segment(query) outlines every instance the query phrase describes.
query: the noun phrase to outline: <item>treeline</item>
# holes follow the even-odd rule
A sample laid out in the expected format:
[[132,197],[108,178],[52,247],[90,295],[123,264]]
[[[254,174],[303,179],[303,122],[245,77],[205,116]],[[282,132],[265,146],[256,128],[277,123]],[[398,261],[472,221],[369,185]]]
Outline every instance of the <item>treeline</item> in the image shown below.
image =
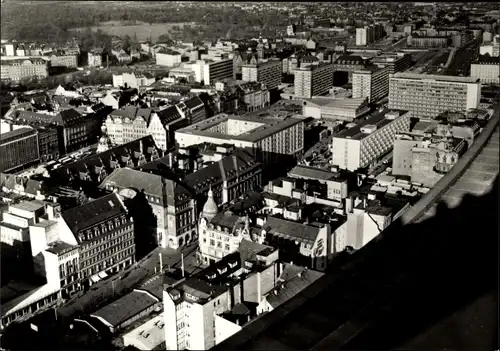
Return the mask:
[[[126,4],[113,2],[98,4],[81,2],[75,3],[39,3],[33,2],[29,5],[12,2],[8,2],[1,7],[1,23],[2,37],[26,41],[64,42],[76,35],[69,30],[76,28],[84,28],[108,21],[138,21],[148,23],[172,23],[193,22],[204,27],[203,34],[207,37],[243,36],[267,31],[274,32],[277,27],[286,25],[288,13],[276,11],[254,12],[246,11],[236,7],[219,8],[206,3],[197,4],[190,7],[179,7],[174,3],[169,2],[155,3],[138,3]],[[193,37],[199,35],[192,32]]]

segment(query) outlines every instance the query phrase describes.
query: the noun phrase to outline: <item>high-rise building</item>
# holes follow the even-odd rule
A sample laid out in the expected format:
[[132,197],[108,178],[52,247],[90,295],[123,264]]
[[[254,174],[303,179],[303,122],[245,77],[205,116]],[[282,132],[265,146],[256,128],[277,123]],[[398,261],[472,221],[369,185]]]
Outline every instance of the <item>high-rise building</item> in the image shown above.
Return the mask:
[[389,74],[393,74],[399,72],[403,72],[410,68],[411,64],[411,55],[403,52],[384,54],[380,56],[374,58],[370,61],[375,65],[381,67],[389,67]]
[[481,95],[481,87],[478,78],[430,75],[409,73],[396,73],[389,78],[389,108],[394,109],[402,109],[412,111],[414,117],[425,118],[433,118],[445,111],[462,112],[474,108],[478,108]]
[[389,86],[389,76],[390,68],[386,66],[386,67],[379,68],[375,66],[371,66],[362,70],[353,72],[353,98],[358,98],[367,97],[370,102],[375,102],[386,96],[388,94]]
[[327,93],[333,86],[333,64],[327,63],[321,63],[316,65],[312,65],[302,68],[295,69],[294,74],[294,88],[295,98],[309,98]]
[[384,27],[380,24],[374,24],[369,26],[365,26],[362,28],[356,28],[356,46],[365,46],[370,44],[381,39],[384,35]]
[[234,77],[233,76],[233,58],[230,59],[223,59],[218,61],[208,60],[198,60],[194,65],[193,63],[192,68],[195,73],[195,79],[198,83],[203,81],[205,85],[215,84],[215,82]]
[[280,60],[270,60],[266,62],[260,62],[256,64],[252,65],[242,65],[242,80],[249,82],[258,82],[266,84],[268,89],[272,89],[278,87],[281,82],[282,70],[282,64]]
[[392,149],[396,134],[402,132],[409,131],[411,113],[407,111],[395,110],[390,111],[385,110],[363,121],[359,124],[351,128],[346,129],[333,137],[331,146],[332,158],[332,164],[338,166],[342,169],[353,171],[370,166],[381,157]]

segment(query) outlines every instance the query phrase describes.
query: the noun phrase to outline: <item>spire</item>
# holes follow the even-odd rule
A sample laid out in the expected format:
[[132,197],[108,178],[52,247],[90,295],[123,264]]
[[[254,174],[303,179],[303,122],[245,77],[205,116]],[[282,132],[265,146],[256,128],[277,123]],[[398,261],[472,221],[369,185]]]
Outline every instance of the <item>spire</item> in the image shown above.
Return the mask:
[[210,185],[210,187],[208,193],[207,200],[203,208],[203,210],[201,216],[205,218],[209,221],[218,214],[218,206],[213,197],[213,192]]

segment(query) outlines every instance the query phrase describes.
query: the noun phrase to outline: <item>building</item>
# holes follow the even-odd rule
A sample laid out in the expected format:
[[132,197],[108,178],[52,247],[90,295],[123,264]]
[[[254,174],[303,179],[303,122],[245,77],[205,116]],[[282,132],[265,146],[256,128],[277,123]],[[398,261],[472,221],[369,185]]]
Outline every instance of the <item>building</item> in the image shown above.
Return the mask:
[[409,131],[411,113],[407,111],[397,110],[384,110],[362,121],[357,125],[342,131],[333,136],[331,145],[330,146],[332,154],[332,164],[338,166],[342,169],[353,171],[373,165],[377,160],[391,150],[397,133]]
[[107,129],[109,137],[113,145],[121,145],[146,136],[151,135],[159,148],[165,151],[174,145],[174,130],[183,126],[188,123],[188,120],[182,116],[181,111],[175,106],[170,106],[162,110],[154,111],[148,108],[144,109],[133,106],[127,106],[111,112],[104,122]]
[[27,127],[14,130],[0,135],[0,172],[12,171],[36,163],[40,161],[39,146],[39,138],[37,130],[32,128]]
[[317,65],[313,65],[303,68],[297,68],[294,72],[294,88],[295,98],[311,98],[314,96],[322,95],[328,92],[333,86],[333,65],[328,63],[321,63]]
[[447,48],[450,43],[450,36],[420,36],[416,33],[412,33],[414,34],[407,36],[407,45],[411,47],[426,48]]
[[119,196],[114,193],[63,212],[60,219],[59,226],[60,237],[72,238],[68,243],[79,246],[79,256],[80,260],[79,269],[80,284],[85,288],[90,286],[109,274],[111,275],[135,263],[135,252],[134,223],[130,218],[124,205]]
[[235,252],[223,258],[197,274],[179,282],[172,286],[166,285],[163,294],[166,350],[208,350],[241,330],[250,320],[250,316],[256,314],[256,307],[260,304],[262,297],[270,292],[274,288],[280,273],[280,266],[277,262],[278,253],[269,249],[262,245],[244,240],[244,247],[242,252]]
[[78,67],[78,55],[76,54],[67,55],[65,54],[54,54],[49,57],[50,61],[51,67],[61,67],[74,68]]
[[381,39],[385,35],[384,31],[384,27],[380,24],[373,24],[375,25],[365,26],[362,28],[356,28],[356,46],[365,46],[377,41]]
[[237,147],[244,148],[256,154],[258,162],[270,163],[286,156],[293,157],[297,157],[302,154],[304,146],[304,122],[302,118],[294,117],[288,117],[284,119],[258,119],[245,116],[230,116],[226,114],[220,114],[201,122],[181,129],[175,132],[175,138],[180,148],[203,143],[224,144],[231,144]]
[[38,146],[40,157],[41,164],[45,162],[58,159],[60,154],[59,151],[59,145],[60,145],[58,132],[57,127],[53,126],[47,126],[42,125],[35,127],[38,132]]
[[497,57],[499,56],[500,48],[500,34],[499,36],[498,34],[493,37],[493,41],[485,42],[481,45],[479,49],[479,53],[480,55],[484,55],[488,54],[493,57]]
[[1,60],[1,81],[7,81],[18,82],[25,79],[42,79],[48,77],[48,62],[41,58],[25,58],[21,59],[17,59]]
[[176,106],[184,115],[187,119],[189,124],[194,124],[202,121],[206,119],[207,113],[205,105],[201,99],[197,96],[188,99],[183,101],[177,104]]
[[414,117],[423,118],[433,118],[443,112],[448,111],[460,112],[479,107],[481,92],[481,86],[478,79],[467,77],[443,76],[408,73],[396,73],[389,78],[389,109],[403,109],[412,111]]
[[266,62],[260,62],[256,64],[250,65],[242,65],[242,80],[249,82],[259,82],[265,84],[268,89],[272,89],[276,88],[281,84],[282,68],[282,64],[280,60],[270,60]]
[[233,78],[233,59],[224,59],[219,61],[207,60],[198,60],[194,65],[193,63],[192,68],[195,73],[195,78],[196,82],[202,82],[206,85],[212,85],[219,81],[223,81],[224,79]]
[[475,79],[479,79],[481,83],[500,83],[500,63],[498,57],[492,57],[488,55],[481,55],[477,61],[471,64],[470,76]]
[[[363,69],[367,66],[367,61],[360,56],[350,55],[342,55],[337,58],[334,62],[333,68],[334,72],[334,81],[336,85],[341,84],[347,83],[352,81],[352,74],[354,71]],[[345,75],[348,77],[341,77]]]
[[93,51],[89,51],[87,55],[87,62],[89,67],[102,67],[102,57],[103,53],[102,50],[95,50]]
[[385,67],[379,68],[375,66],[370,66],[365,69],[353,72],[352,80],[353,82],[353,98],[368,98],[369,103],[374,103],[388,95],[389,89],[389,75],[390,71],[389,67]]
[[160,66],[165,66],[172,67],[177,65],[181,63],[182,55],[178,52],[173,50],[167,49],[162,50],[156,53],[156,64]]
[[375,57],[371,59],[371,63],[379,67],[389,67],[389,74],[393,74],[399,72],[403,72],[409,69],[412,63],[411,60],[411,55],[403,52],[398,52],[394,54],[384,54],[380,56]]
[[63,154],[78,150],[83,147],[88,146],[96,142],[99,134],[100,121],[96,114],[90,111],[81,113],[72,108],[68,109],[49,113],[39,113],[28,111],[20,111],[15,121],[16,124],[23,125],[28,125],[36,127],[42,125],[48,128],[52,128],[49,126],[56,126],[58,132],[59,154]]
[[144,86],[149,86],[155,82],[155,78],[151,74],[147,73],[139,73],[137,74],[133,72],[131,73],[122,73],[121,75],[117,75],[113,74],[113,86],[115,87],[138,88]]
[[452,168],[467,149],[468,145],[466,139],[453,136],[454,132],[452,127],[448,125],[438,125],[436,129],[433,133],[418,134],[412,133],[406,133],[398,134],[394,142],[393,161],[393,167],[392,174],[396,176],[406,176],[410,177],[412,183],[417,183],[430,188],[445,174]]
[[190,190],[176,181],[154,174],[128,168],[117,168],[102,182],[101,187],[110,190],[117,191],[119,195],[126,199],[134,199],[139,191],[145,195],[147,200],[156,219],[155,227],[150,229],[154,230],[156,245],[163,247],[170,247],[176,249],[188,244],[197,237],[195,222],[196,214],[196,201]]
[[302,114],[307,117],[312,117],[316,119],[321,119],[334,121],[336,120],[352,122],[370,111],[367,98],[350,98],[340,99],[325,97],[317,97],[309,99],[303,99]]

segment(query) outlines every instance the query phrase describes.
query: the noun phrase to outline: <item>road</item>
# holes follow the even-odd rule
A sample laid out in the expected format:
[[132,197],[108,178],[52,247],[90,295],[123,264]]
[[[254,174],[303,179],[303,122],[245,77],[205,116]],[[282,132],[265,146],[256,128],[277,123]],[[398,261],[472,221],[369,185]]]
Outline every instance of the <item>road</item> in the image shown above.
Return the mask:
[[[162,261],[164,268],[181,268],[181,253],[172,249],[167,249],[157,248],[140,261],[127,269],[103,281],[101,281],[93,285],[90,290],[80,293],[68,301],[57,309],[58,315],[65,317],[71,317],[80,314],[86,314],[91,313],[125,294],[133,288],[137,287],[152,277],[160,271],[159,252],[162,256]],[[183,249],[185,270],[189,273],[202,269],[196,263],[195,254],[197,247],[197,241]]]
[[474,58],[474,54],[477,49],[478,42],[474,40],[465,46],[458,49],[452,61],[448,67],[445,72],[446,75],[464,76],[468,76],[470,72],[470,66]]

